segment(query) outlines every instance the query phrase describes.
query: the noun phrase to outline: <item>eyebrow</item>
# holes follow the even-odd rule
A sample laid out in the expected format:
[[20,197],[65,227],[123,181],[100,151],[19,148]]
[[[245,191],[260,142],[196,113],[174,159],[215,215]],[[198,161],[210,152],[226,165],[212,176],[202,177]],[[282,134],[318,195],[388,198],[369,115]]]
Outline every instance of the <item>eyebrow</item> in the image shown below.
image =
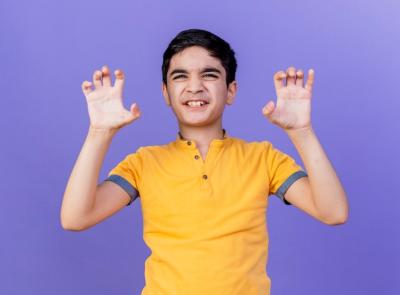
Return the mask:
[[[212,72],[221,74],[221,71],[218,69],[214,67],[206,67],[202,69],[200,73]],[[175,69],[168,75],[172,76],[172,75],[180,73],[181,74],[188,74],[188,71],[184,69],[178,68],[176,69]]]

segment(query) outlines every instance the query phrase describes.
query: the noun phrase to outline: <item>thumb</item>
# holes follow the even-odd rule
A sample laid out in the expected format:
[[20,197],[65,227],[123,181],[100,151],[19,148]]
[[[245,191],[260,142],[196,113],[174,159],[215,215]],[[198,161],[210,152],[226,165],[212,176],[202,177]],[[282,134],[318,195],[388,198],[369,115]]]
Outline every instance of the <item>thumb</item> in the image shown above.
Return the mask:
[[139,108],[137,104],[135,103],[133,103],[130,107],[130,113],[132,114],[135,119],[140,116],[141,113]]
[[275,108],[275,105],[273,101],[269,101],[264,107],[262,110],[263,114],[268,117],[271,115]]

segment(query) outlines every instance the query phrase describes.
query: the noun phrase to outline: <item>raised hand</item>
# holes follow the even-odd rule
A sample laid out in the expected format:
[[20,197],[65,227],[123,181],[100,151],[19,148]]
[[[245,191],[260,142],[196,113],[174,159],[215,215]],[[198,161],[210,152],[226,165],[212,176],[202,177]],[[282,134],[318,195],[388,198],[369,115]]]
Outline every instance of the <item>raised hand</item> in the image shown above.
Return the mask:
[[263,114],[267,117],[270,122],[282,128],[287,131],[311,127],[311,104],[312,90],[314,79],[314,72],[311,68],[308,72],[307,82],[303,86],[304,74],[301,70],[297,70],[293,67],[289,67],[286,72],[282,71],[275,73],[274,78],[274,82],[277,98],[277,102],[276,107],[274,101],[269,101],[262,110]]
[[137,119],[141,113],[136,103],[131,104],[129,111],[124,108],[122,97],[123,97],[123,89],[125,80],[124,73],[120,70],[116,70],[114,73],[116,78],[115,81],[114,86],[112,86],[110,72],[107,66],[103,66],[101,70],[96,70],[93,74],[93,82],[85,81],[82,84],[82,90],[86,98],[88,107],[88,111],[90,119],[90,127],[93,129],[119,129]]

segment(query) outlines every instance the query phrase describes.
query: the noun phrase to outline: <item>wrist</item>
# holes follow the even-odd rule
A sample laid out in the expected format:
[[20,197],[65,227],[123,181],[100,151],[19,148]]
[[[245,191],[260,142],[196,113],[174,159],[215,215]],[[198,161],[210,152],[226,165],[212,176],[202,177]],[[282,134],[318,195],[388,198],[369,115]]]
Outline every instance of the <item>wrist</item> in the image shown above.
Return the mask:
[[116,128],[99,128],[91,126],[89,126],[88,132],[88,136],[91,137],[112,137],[117,133],[118,129]]
[[290,137],[303,137],[311,135],[315,134],[314,133],[314,131],[311,125],[310,126],[300,127],[302,128],[290,129],[285,129],[285,131],[288,135]]

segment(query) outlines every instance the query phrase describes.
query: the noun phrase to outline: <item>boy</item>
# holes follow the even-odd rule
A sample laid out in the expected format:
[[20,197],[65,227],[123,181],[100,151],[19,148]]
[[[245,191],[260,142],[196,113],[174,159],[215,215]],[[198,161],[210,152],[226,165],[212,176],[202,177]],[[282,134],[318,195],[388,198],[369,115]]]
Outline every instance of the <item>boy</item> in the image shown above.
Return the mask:
[[97,185],[100,170],[104,157],[113,137],[119,129],[140,117],[140,110],[134,102],[128,111],[123,107],[122,98],[124,75],[120,70],[115,71],[116,81],[112,87],[109,68],[105,67],[93,74],[93,82],[84,81],[82,88],[87,100],[90,123],[88,134],[67,185],[61,210],[62,227],[69,230],[84,230],[100,222],[140,197],[144,222],[143,239],[152,252],[145,262],[145,286],[141,294],[181,294],[234,295],[270,294],[271,281],[266,272],[268,237],[265,214],[269,195],[275,194],[288,205],[293,205],[326,224],[343,224],[347,219],[348,207],[345,193],[336,174],[313,131],[310,119],[311,98],[314,73],[310,69],[305,83],[303,71],[291,67],[274,75],[277,103],[269,101],[262,111],[266,118],[283,129],[292,141],[304,162],[306,172],[289,156],[274,148],[269,141],[249,142],[228,135],[222,127],[222,118],[224,107],[233,103],[237,88],[235,79],[236,63],[234,52],[226,41],[208,31],[192,29],[181,32],[173,39],[164,53],[162,69],[163,78],[162,91],[166,104],[171,107],[178,121],[179,129],[176,140],[164,145],[140,147],[136,152],[130,154],[110,171],[106,180]]

